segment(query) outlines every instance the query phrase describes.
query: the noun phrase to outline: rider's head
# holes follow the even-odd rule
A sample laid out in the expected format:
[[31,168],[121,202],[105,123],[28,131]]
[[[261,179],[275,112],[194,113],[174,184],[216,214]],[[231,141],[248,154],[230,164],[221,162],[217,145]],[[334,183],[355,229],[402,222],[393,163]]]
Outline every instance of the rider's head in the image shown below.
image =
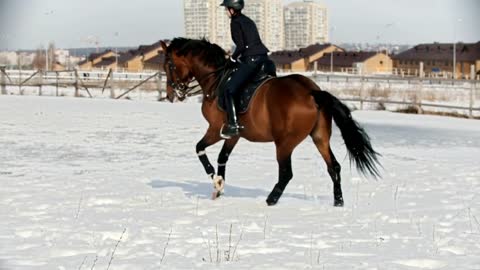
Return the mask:
[[241,13],[241,11],[244,7],[244,0],[223,0],[222,4],[220,5],[225,7],[230,17],[234,16],[240,13]]

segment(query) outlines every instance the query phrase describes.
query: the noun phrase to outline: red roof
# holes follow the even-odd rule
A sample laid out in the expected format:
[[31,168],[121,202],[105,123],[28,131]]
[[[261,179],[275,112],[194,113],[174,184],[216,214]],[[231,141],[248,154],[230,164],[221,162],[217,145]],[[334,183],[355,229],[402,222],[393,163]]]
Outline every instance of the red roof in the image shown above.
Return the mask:
[[151,58],[144,62],[146,63],[156,65],[163,65],[165,61],[165,55],[163,51],[158,51],[159,54]]
[[[343,67],[352,67],[354,63],[361,63],[378,54],[378,52],[368,52],[360,51],[358,52],[334,52],[333,57],[333,65]],[[320,59],[315,62],[322,66],[331,65],[331,53],[326,53]]]
[[122,63],[129,61],[134,58],[138,56],[141,56],[152,51],[157,50],[160,48],[161,48],[161,40],[149,45],[141,45],[135,50],[131,50],[126,53],[122,54]]
[[101,61],[94,65],[94,67],[101,67],[108,66],[114,63],[115,63],[116,59],[115,55],[110,57],[103,57]]
[[[391,57],[395,60],[430,60],[449,61],[453,61],[453,44],[439,43],[435,43],[431,44],[420,44],[408,50]],[[456,43],[456,56],[457,60],[462,61],[473,61],[480,60],[480,42],[475,43]]]
[[282,51],[273,52],[270,57],[275,63],[279,65],[290,64],[301,59],[310,57],[317,53],[321,52],[331,46],[333,45],[329,43],[323,44],[317,43],[298,50]]

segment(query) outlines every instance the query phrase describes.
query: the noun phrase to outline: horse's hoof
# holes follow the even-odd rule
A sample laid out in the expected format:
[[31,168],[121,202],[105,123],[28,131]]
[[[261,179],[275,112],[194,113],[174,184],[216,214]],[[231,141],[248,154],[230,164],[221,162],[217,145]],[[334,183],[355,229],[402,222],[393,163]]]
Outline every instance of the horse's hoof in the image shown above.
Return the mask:
[[281,189],[276,187],[268,196],[266,201],[268,206],[272,206],[276,204],[280,198],[283,192]]
[[218,191],[216,190],[212,192],[212,200],[215,200],[223,195],[225,193],[222,191]]
[[276,205],[276,204],[278,201],[278,199],[272,199],[268,198],[266,201],[266,202],[268,206],[272,206]]
[[336,199],[334,202],[334,206],[337,207],[343,207],[344,205],[344,203],[343,198],[341,199]]

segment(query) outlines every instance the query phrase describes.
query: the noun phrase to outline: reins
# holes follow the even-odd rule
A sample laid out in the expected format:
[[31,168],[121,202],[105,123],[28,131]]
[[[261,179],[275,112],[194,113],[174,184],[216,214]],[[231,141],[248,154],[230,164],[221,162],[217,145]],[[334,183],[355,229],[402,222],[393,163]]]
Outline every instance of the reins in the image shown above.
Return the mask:
[[[190,85],[196,78],[189,79],[185,82],[181,82],[178,75],[176,73],[176,65],[169,56],[167,63],[169,68],[170,74],[175,73],[176,77],[175,82],[167,80],[167,84],[173,88],[175,94],[179,100],[183,101],[185,98],[198,95],[204,92],[202,88],[198,88],[203,81],[220,72],[225,70],[225,67],[222,67],[215,70],[206,74],[202,78],[195,80],[198,82],[196,85],[190,86]],[[208,100],[215,97],[215,90],[213,93],[211,92],[206,93],[205,96]],[[219,81],[219,76],[216,76],[215,80],[210,89],[211,90],[217,83],[217,86]],[[222,79],[225,76],[221,76]]]

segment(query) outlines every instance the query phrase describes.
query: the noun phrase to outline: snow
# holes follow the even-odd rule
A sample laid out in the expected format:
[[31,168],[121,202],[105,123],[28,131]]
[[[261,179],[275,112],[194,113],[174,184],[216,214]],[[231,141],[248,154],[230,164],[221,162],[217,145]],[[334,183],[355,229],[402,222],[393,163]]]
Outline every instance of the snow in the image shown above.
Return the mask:
[[[195,144],[202,137],[206,127],[197,102],[171,104],[144,100],[138,101],[60,97],[0,96],[0,184],[0,269],[274,269],[480,269],[480,125],[480,121],[435,116],[398,114],[382,111],[355,111],[354,116],[367,130],[377,151],[382,154],[383,177],[377,181],[363,178],[349,164],[341,137],[335,128],[332,137],[332,149],[341,163],[345,204],[343,208],[333,208],[332,185],[323,161],[309,139],[294,151],[293,161],[294,177],[277,206],[267,208],[265,199],[276,181],[277,169],[273,144],[256,144],[242,140],[234,151],[228,164],[225,197],[215,201],[209,200],[212,188],[195,153]],[[215,161],[222,144],[207,149],[211,161]]]

